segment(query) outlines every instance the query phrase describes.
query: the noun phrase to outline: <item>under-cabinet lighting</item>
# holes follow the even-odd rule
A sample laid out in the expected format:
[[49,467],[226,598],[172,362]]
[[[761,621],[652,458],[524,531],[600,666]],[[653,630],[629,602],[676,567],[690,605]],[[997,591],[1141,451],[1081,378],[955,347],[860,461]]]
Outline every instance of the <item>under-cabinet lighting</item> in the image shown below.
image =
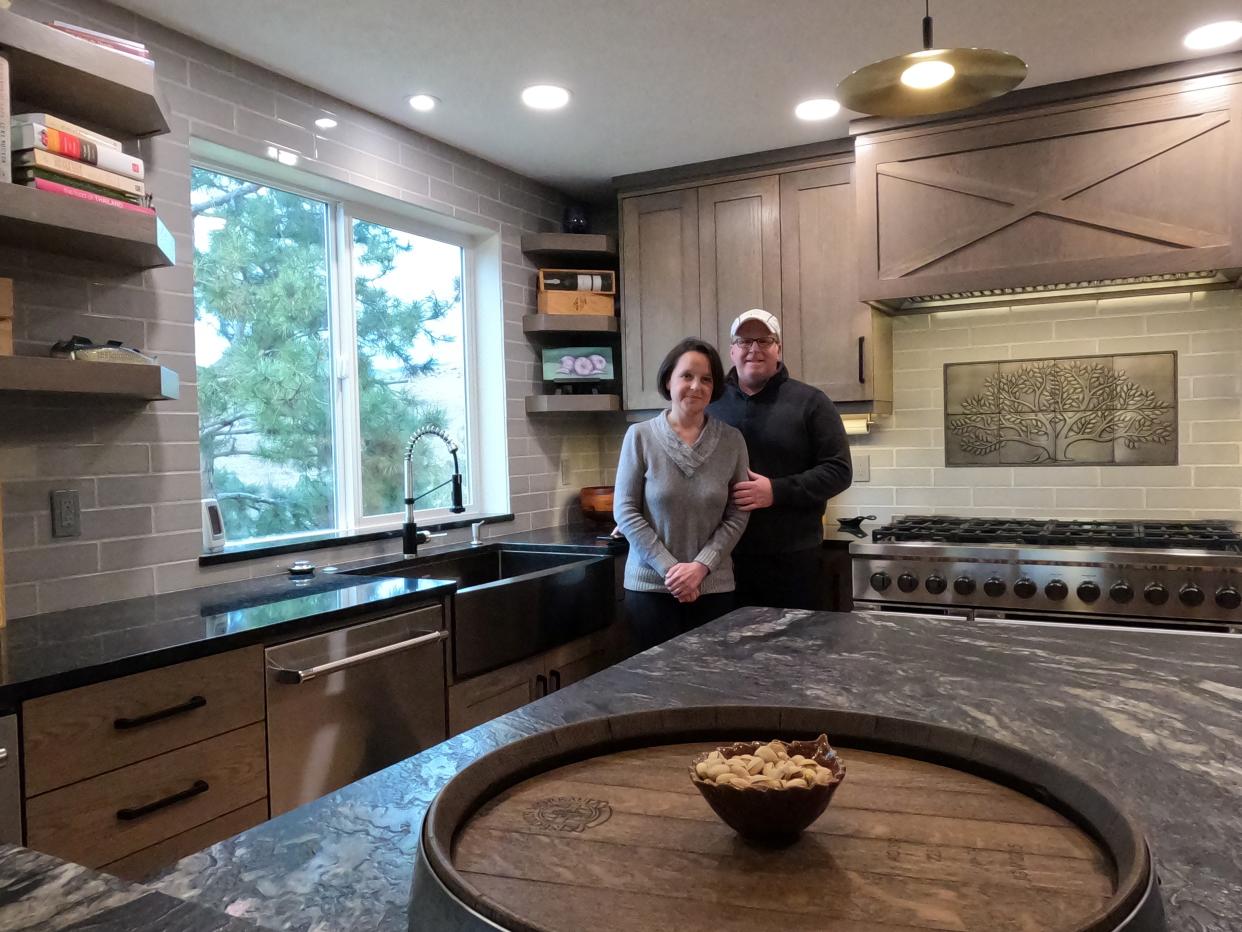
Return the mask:
[[1080,296],[1102,296],[1138,292],[1148,293],[1172,290],[1183,290],[1190,287],[1228,284],[1231,278],[1217,271],[1197,271],[1125,278],[1095,280],[1080,282],[935,294],[906,299],[899,308],[906,311],[988,304],[1033,302]]

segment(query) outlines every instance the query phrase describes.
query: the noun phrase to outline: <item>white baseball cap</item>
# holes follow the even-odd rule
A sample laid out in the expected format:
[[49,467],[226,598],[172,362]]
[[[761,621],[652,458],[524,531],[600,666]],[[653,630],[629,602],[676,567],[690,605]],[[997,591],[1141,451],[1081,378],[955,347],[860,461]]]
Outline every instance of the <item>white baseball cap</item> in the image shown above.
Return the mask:
[[736,337],[739,328],[745,323],[752,320],[757,321],[763,325],[780,341],[781,335],[779,319],[763,309],[753,308],[741,314],[732,322],[730,330],[730,337]]

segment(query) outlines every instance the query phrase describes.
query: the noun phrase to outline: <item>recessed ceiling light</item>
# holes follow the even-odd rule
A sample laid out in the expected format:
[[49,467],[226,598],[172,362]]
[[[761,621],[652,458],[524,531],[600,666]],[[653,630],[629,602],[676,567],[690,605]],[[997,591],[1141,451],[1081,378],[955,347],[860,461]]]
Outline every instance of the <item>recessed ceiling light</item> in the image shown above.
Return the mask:
[[318,118],[314,122],[316,127],[323,130],[329,130],[335,128],[338,124],[336,120],[327,116]]
[[929,60],[915,63],[904,70],[900,78],[902,84],[915,89],[929,89],[937,87],[952,79],[955,73],[955,67],[948,62],[939,60]]
[[417,111],[426,112],[433,110],[439,102],[438,98],[427,94],[417,94],[408,98],[408,104]]
[[1242,21],[1230,20],[1208,24],[1197,28],[1186,34],[1183,41],[1187,48],[1198,50],[1217,48],[1236,42],[1242,37]]
[[521,98],[524,104],[534,109],[545,110],[555,110],[566,106],[570,98],[570,92],[565,88],[554,85],[533,85],[524,89],[521,94]]
[[803,100],[795,108],[795,116],[799,119],[806,121],[818,121],[831,118],[840,112],[840,105],[836,100],[825,98]]

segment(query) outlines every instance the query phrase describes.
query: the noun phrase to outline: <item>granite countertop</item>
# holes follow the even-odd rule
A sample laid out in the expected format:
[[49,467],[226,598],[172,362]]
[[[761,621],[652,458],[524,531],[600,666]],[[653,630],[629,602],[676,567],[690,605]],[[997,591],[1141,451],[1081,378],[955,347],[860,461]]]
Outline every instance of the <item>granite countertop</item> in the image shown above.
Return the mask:
[[[452,581],[321,573],[309,577],[273,576],[20,618],[0,629],[0,708],[40,695],[283,637],[311,624],[332,624],[385,607],[444,597],[456,589]],[[594,529],[554,528],[488,539],[483,544],[595,554],[623,552],[624,542],[597,541]],[[397,554],[341,565],[344,570],[391,563]],[[420,555],[454,552],[473,547],[468,543],[421,549]]]
[[1149,837],[1158,868],[1169,926],[1175,932],[1232,932],[1242,927],[1242,857],[1235,842],[1242,827],[1242,638],[1220,635],[950,619],[877,613],[815,613],[769,609],[741,610],[182,861],[151,885],[158,890],[274,929],[402,932],[427,928],[408,914],[408,896],[419,827],[429,801],[464,765],[511,740],[557,725],[606,714],[681,705],[746,702],[843,708],[949,725],[1039,753],[1094,783],[1137,818]]

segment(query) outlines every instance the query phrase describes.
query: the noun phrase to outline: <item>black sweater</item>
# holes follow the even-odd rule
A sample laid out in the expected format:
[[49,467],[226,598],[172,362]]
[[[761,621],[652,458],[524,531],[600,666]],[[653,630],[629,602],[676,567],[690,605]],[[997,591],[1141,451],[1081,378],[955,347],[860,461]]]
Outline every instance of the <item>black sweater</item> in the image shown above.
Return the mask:
[[747,442],[751,470],[772,480],[773,506],[751,512],[750,522],[735,552],[761,554],[792,552],[822,545],[822,517],[828,500],[848,488],[852,481],[852,461],[844,427],[835,406],[821,390],[790,378],[784,363],[759,393],[748,396],[738,387],[735,370],[729,373],[724,395],[709,406],[708,413],[739,429]]

